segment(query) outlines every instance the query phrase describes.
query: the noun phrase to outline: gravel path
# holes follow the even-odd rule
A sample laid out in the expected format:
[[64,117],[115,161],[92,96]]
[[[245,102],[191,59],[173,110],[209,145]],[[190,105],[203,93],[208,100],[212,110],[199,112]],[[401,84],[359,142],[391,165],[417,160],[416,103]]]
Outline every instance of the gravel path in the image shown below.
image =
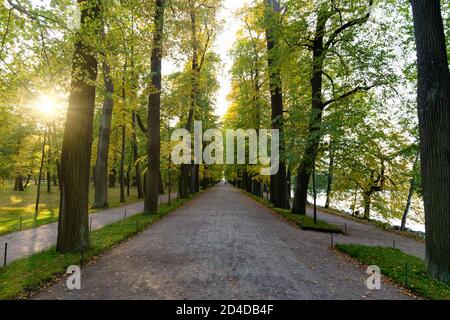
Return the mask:
[[[14,261],[31,255],[45,250],[55,245],[57,240],[57,223],[52,223],[35,228],[9,234],[0,237],[0,256],[3,265],[4,249],[4,244],[8,243],[7,263],[10,263]],[[125,211],[127,212],[127,217],[129,217],[143,212],[144,205],[142,201],[137,203],[131,204],[116,208],[106,209],[90,215],[92,219],[92,231],[113,223],[124,219]],[[160,198],[161,203],[164,203],[168,201],[168,196],[163,194]],[[172,199],[176,198],[176,192],[172,197]]]
[[409,299],[395,287],[383,282],[382,290],[369,292],[364,282],[367,277],[363,269],[329,249],[330,236],[326,234],[302,231],[275,216],[272,211],[228,185],[219,185],[180,208],[170,215],[130,241],[124,243],[82,270],[82,290],[72,291],[65,290],[65,281],[56,284],[37,295],[36,299],[239,299]]

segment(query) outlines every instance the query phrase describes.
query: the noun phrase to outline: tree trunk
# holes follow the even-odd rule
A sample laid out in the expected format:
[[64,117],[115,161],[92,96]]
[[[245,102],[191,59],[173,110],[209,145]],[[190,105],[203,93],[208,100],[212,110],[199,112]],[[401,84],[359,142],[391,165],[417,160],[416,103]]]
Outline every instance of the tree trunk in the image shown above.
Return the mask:
[[119,175],[120,185],[120,202],[123,203],[125,202],[125,183],[126,185],[125,176],[125,169],[126,147],[126,81],[126,77],[127,63],[126,61],[123,68],[122,89],[122,115],[121,138],[121,150],[120,171]]
[[133,132],[132,137],[133,157],[135,165],[136,183],[137,191],[138,195],[138,199],[140,199],[144,198],[144,195],[142,181],[142,172],[140,164],[138,161],[139,159],[139,155],[137,137],[136,131],[137,129],[137,123],[136,114],[133,110],[132,116],[132,120]]
[[302,215],[306,215],[307,196],[309,184],[314,163],[317,157],[321,136],[321,129],[323,110],[323,97],[322,93],[323,85],[323,77],[322,79],[324,60],[324,37],[326,25],[329,18],[328,13],[321,9],[319,15],[317,23],[313,48],[312,79],[311,78],[312,109],[309,122],[309,128],[306,147],[298,170],[297,179],[297,185],[293,207],[293,212]]
[[159,193],[160,195],[164,195],[165,193],[164,185],[164,181],[162,177],[161,170],[159,170]]
[[[79,39],[75,43],[74,55],[72,69],[72,78],[66,124],[62,150],[61,165],[61,182],[60,215],[58,229],[57,252],[64,253],[81,249],[90,246],[88,208],[90,166],[93,135],[93,121],[95,101],[95,83],[97,76],[97,62],[93,47],[89,47],[83,40]],[[94,36],[98,33],[97,24],[100,10],[97,1],[78,0],[81,10],[81,34],[88,33]]]
[[[108,187],[111,188],[111,177],[109,177],[109,186],[108,185],[108,160],[111,129],[112,118],[114,103],[113,97],[115,89],[111,76],[111,69],[105,58],[102,65],[105,89],[104,99],[100,123],[98,146],[95,170],[95,185],[94,208],[108,208]],[[102,26],[102,38],[104,39],[105,35],[104,26]]]
[[48,139],[47,145],[48,143],[47,160],[46,176],[47,188],[47,193],[51,193],[51,170],[50,172],[51,164],[51,134],[50,127],[48,127],[48,136],[47,141]]
[[415,178],[414,177],[411,179],[410,186],[406,206],[402,217],[401,226],[401,231],[405,231],[406,230],[406,226],[407,220],[411,206],[412,200],[416,186]]
[[450,78],[445,36],[439,0],[411,0],[413,12],[418,62],[418,104],[421,145],[422,174],[426,224],[426,261],[428,270],[433,277],[445,282],[450,283],[450,168],[449,164],[450,148]]
[[162,77],[161,73],[162,65],[162,50],[164,26],[164,22],[165,0],[156,0],[156,10],[154,19],[155,29],[151,62],[152,83],[151,88],[151,93],[149,97],[148,114],[148,140],[147,145],[148,167],[147,189],[145,196],[145,203],[144,214],[154,214],[158,213],[159,202],[158,204],[160,181],[160,153],[161,153],[160,130],[161,87]]
[[[271,185],[271,200],[275,207],[286,209],[290,208],[289,198],[288,194],[287,185],[286,167],[283,158],[284,148],[283,125],[283,105],[282,82],[279,68],[276,59],[277,53],[274,51],[277,49],[278,43],[276,32],[272,28],[268,27],[266,31],[266,35],[268,56],[268,63],[270,82],[271,101],[272,111],[272,129],[279,130],[280,136],[280,162],[278,172],[270,177]],[[266,4],[269,18],[274,18],[275,14],[277,18],[280,13],[280,6],[277,0],[266,0]],[[270,20],[267,22],[270,24]]]
[[[188,118],[185,129],[191,132],[192,130],[193,124],[195,117],[195,111],[197,107],[198,91],[198,78],[200,74],[200,70],[198,54],[199,50],[198,46],[197,29],[197,23],[196,8],[193,7],[193,2],[189,2],[190,6],[191,6],[190,19],[192,50],[192,59],[190,105]],[[179,195],[181,199],[185,199],[189,197],[189,194],[195,193],[195,175],[194,168],[192,168],[193,164],[182,164],[180,172]]]
[[43,172],[43,169],[45,161],[45,148],[47,139],[48,131],[48,126],[45,130],[42,147],[41,156],[41,162],[40,166],[38,179],[37,186],[36,200],[35,207],[35,216],[37,217],[39,213],[39,208],[41,192],[41,188]]
[[327,179],[327,183],[326,198],[325,208],[329,208],[330,206],[331,200],[331,196],[333,181],[334,160],[334,154],[331,148],[331,144],[333,143],[330,143],[330,149],[329,154],[330,152],[329,166]]
[[16,176],[15,180],[15,184],[14,191],[25,191],[25,188],[23,184],[23,176],[21,175],[17,175],[19,176]]
[[370,220],[371,203],[371,199],[372,193],[370,192],[364,192],[363,198],[364,204],[364,220]]

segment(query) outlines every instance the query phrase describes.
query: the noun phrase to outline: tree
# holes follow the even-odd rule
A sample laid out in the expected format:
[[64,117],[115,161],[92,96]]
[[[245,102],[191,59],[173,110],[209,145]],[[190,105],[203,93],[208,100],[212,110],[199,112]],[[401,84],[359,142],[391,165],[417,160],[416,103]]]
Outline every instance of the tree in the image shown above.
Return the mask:
[[[110,141],[112,119],[114,103],[113,96],[115,91],[113,80],[111,76],[111,68],[107,58],[107,52],[104,52],[104,55],[102,63],[103,74],[105,89],[104,99],[100,123],[99,135],[95,168],[95,191],[93,208],[108,208],[108,160]],[[105,25],[105,17],[102,20],[102,39],[105,43],[106,38]],[[103,16],[105,15],[103,9]]]
[[[351,32],[353,28],[363,25],[369,20],[370,14],[370,8],[373,4],[373,0],[368,0],[369,9],[364,5],[365,9],[369,12],[361,16],[353,17],[346,22],[343,21],[340,9],[333,5],[328,5],[322,2],[317,10],[317,19],[314,34],[312,40],[309,36],[300,38],[303,39],[297,45],[308,49],[312,52],[311,75],[311,91],[312,105],[309,119],[308,134],[302,160],[299,166],[297,176],[297,189],[295,195],[293,206],[293,213],[306,214],[306,210],[308,187],[314,163],[317,157],[320,142],[322,135],[322,121],[326,108],[336,102],[349,97],[359,92],[371,89],[373,85],[358,85],[351,89],[338,95],[334,91],[334,81],[327,74],[325,70],[325,64],[327,56],[331,51],[336,52],[336,47],[339,42],[346,32]],[[330,100],[325,100],[324,95],[324,75],[332,82],[333,88],[333,96]],[[332,18],[338,16],[340,17],[339,25],[335,27],[336,23],[331,23],[333,29],[331,31],[327,29]]]
[[439,0],[411,0],[417,49],[418,83],[418,108],[421,146],[422,180],[426,222],[426,259],[428,270],[434,277],[445,282],[450,282],[450,168],[449,164],[450,146],[450,78],[445,36]]
[[81,249],[90,245],[88,210],[89,184],[92,141],[93,135],[93,121],[96,89],[95,83],[97,76],[97,60],[95,54],[95,41],[99,32],[99,18],[100,8],[97,0],[77,0],[81,13],[81,28],[80,33],[83,37],[77,39],[74,44],[74,52],[72,70],[72,81],[70,89],[69,103],[61,159],[61,181],[60,214],[58,228],[57,251],[62,253]]
[[283,158],[284,147],[283,134],[283,100],[282,81],[279,68],[280,64],[277,60],[279,54],[276,52],[279,42],[277,34],[274,28],[275,23],[274,20],[279,17],[281,8],[277,0],[266,0],[266,6],[268,21],[268,25],[266,31],[268,58],[268,67],[270,83],[270,91],[272,111],[272,129],[280,131],[280,160],[279,169],[276,174],[271,176],[271,189],[270,187],[271,200],[275,207],[286,209],[290,207],[290,198],[288,188],[286,167]]
[[161,134],[160,129],[161,105],[162,69],[163,42],[164,30],[164,22],[165,0],[156,0],[155,16],[154,20],[155,26],[155,31],[153,41],[153,48],[151,60],[151,69],[152,77],[151,92],[149,97],[148,112],[148,134],[147,149],[148,163],[147,186],[145,192],[145,201],[144,214],[156,214],[158,210],[158,200],[160,188],[160,174]]

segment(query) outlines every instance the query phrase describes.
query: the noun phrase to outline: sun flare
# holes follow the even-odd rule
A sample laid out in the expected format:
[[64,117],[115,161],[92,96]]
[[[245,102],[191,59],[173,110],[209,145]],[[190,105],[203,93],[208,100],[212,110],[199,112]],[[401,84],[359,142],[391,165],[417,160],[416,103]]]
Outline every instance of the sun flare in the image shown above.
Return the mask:
[[56,99],[50,96],[46,95],[41,95],[36,101],[34,105],[37,111],[47,118],[53,118],[60,109],[60,105],[56,100]]

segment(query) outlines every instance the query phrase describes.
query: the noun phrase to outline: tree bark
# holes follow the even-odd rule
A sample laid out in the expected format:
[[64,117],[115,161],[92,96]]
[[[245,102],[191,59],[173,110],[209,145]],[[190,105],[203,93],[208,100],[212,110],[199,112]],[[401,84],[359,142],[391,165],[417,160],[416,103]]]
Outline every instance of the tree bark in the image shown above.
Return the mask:
[[14,191],[25,191],[25,188],[23,184],[23,176],[20,174],[16,176],[15,180],[15,184]]
[[333,183],[334,160],[334,153],[332,149],[332,142],[330,142],[329,157],[330,157],[328,171],[327,182],[326,199],[325,208],[329,208],[330,207],[331,199],[331,195]]
[[151,93],[149,97],[148,112],[148,140],[147,145],[148,167],[147,183],[145,197],[144,214],[157,214],[159,205],[158,201],[159,197],[160,177],[159,173],[160,169],[160,155],[161,151],[160,132],[160,111],[161,105],[162,59],[164,23],[165,0],[156,0],[156,8],[154,20],[155,28],[151,61],[152,82],[151,89]]
[[364,220],[370,220],[371,202],[372,193],[370,192],[364,192],[363,196],[364,204]]
[[[72,79],[69,99],[69,103],[61,157],[61,182],[60,215],[58,226],[57,252],[64,253],[82,249],[90,245],[88,209],[89,185],[91,153],[93,133],[93,121],[95,101],[95,83],[97,76],[97,62],[94,49],[79,38],[74,45],[74,55],[72,69]],[[78,0],[81,10],[81,33],[87,33],[94,37],[99,33],[97,25],[100,9],[97,1]]]
[[[280,161],[278,173],[270,177],[271,185],[271,200],[275,207],[286,209],[290,209],[290,206],[288,192],[286,167],[283,158],[284,148],[283,125],[283,105],[282,82],[279,68],[276,59],[277,54],[275,51],[278,46],[278,41],[275,30],[271,27],[267,27],[266,34],[268,57],[268,63],[270,82],[270,86],[272,113],[272,129],[280,131]],[[270,18],[280,14],[280,6],[277,0],[266,0],[267,11],[268,11],[267,15],[269,18],[268,24],[271,23]]]
[[[102,65],[105,89],[104,99],[100,123],[98,146],[95,169],[95,185],[94,208],[109,208],[108,197],[108,160],[111,129],[112,117],[114,105],[113,97],[115,89],[111,76],[111,68],[105,58]],[[104,26],[102,26],[102,38],[105,39],[105,33]]]
[[138,195],[138,199],[140,199],[144,198],[144,194],[142,182],[142,172],[140,164],[138,160],[139,160],[139,154],[137,138],[136,129],[137,131],[137,121],[136,114],[133,110],[132,116],[132,120],[133,132],[132,137],[133,157],[135,165],[136,183],[137,191]]
[[307,195],[314,162],[317,157],[321,136],[321,127],[323,112],[323,96],[322,92],[323,86],[323,78],[322,78],[325,54],[324,49],[324,35],[329,17],[329,13],[322,7],[319,12],[313,47],[313,56],[311,85],[312,103],[312,109],[309,122],[309,129],[305,151],[303,155],[301,163],[298,170],[297,179],[297,186],[293,206],[293,213],[306,215]]
[[39,213],[39,208],[41,192],[41,188],[43,172],[43,169],[45,161],[45,148],[47,140],[48,130],[48,126],[45,130],[42,147],[41,156],[41,162],[40,166],[38,179],[37,186],[36,200],[35,207],[35,216],[37,217]]
[[450,283],[450,168],[449,164],[450,158],[450,78],[445,36],[441,11],[439,0],[411,0],[412,5],[417,49],[418,77],[418,106],[421,147],[422,172],[426,225],[426,261],[428,270],[433,277],[445,282]]
[[122,115],[121,138],[121,149],[120,170],[119,174],[120,186],[120,202],[123,203],[125,202],[125,169],[126,147],[126,77],[127,63],[126,61],[123,68],[122,89]]

